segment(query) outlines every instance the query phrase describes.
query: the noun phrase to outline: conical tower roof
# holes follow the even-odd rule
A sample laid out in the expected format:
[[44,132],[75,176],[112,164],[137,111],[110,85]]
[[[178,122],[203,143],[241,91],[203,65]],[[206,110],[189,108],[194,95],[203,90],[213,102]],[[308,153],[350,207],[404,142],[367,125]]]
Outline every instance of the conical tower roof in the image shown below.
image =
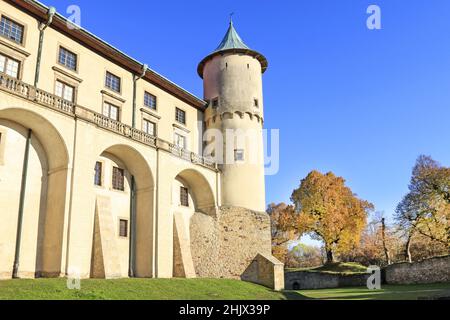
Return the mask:
[[230,24],[227,32],[219,46],[216,48],[215,52],[232,49],[250,49],[242,40],[235,29],[232,21],[230,21]]
[[211,59],[218,54],[222,54],[227,52],[242,53],[252,56],[260,61],[263,73],[265,72],[268,66],[268,62],[266,58],[261,54],[249,48],[244,42],[237,32],[235,28],[232,20],[230,20],[229,27],[223,39],[219,45],[214,52],[209,55],[201,61],[198,67],[198,73],[201,78],[203,78],[203,70],[205,65],[207,61]]

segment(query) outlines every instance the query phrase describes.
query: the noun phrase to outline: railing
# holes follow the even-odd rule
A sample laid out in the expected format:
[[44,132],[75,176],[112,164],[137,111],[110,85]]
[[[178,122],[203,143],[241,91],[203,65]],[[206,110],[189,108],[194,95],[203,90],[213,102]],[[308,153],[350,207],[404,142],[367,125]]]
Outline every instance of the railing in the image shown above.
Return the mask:
[[111,119],[103,115],[70,102],[52,94],[25,83],[17,79],[11,77],[3,73],[0,73],[0,89],[16,95],[20,96],[44,106],[51,108],[72,116],[76,116],[93,123],[100,127],[152,147],[156,147],[160,145],[168,145],[168,151],[174,155],[184,160],[216,170],[216,164],[212,160],[178,147],[172,144],[137,129],[131,127],[123,123]]
[[12,93],[28,98],[30,94],[31,89],[29,89],[33,86],[30,86],[16,79],[10,77],[5,74],[1,73],[0,74],[0,87],[5,90]]

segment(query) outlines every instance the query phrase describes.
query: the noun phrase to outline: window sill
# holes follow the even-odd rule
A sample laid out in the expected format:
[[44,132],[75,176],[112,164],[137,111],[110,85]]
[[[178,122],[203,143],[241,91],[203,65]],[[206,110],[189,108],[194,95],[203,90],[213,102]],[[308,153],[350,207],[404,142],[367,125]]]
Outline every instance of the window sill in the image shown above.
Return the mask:
[[147,107],[144,107],[140,109],[140,111],[149,115],[159,120],[161,119],[161,116],[157,114],[157,111],[153,109],[151,109]]
[[82,83],[83,81],[82,79],[70,73],[69,74],[69,70],[72,72],[76,72],[66,68],[64,68],[68,70],[67,71],[59,67],[55,66],[52,67],[52,68],[54,71],[59,73],[65,76],[70,78],[75,81],[79,83]]
[[12,50],[13,50],[22,55],[26,57],[28,57],[32,54],[23,49],[24,47],[24,46],[20,44],[6,38],[0,36],[0,44],[1,44]]
[[112,93],[109,88],[104,88],[106,89],[101,90],[101,93],[121,102],[124,103],[127,101],[118,95],[120,95],[121,94],[116,92]]
[[175,123],[174,122],[173,127],[181,130],[189,134],[190,132],[190,131],[186,126],[186,125],[179,123]]

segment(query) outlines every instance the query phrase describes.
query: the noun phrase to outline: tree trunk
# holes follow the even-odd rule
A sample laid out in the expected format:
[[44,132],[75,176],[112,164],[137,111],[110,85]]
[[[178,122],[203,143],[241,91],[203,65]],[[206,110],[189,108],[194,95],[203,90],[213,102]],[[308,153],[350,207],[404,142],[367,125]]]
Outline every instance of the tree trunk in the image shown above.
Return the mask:
[[386,241],[386,229],[385,218],[382,218],[382,238],[384,251],[386,259],[387,264],[390,265],[391,265],[391,257],[390,252],[387,246]]
[[330,264],[334,263],[334,257],[333,253],[331,249],[328,249],[326,250],[327,254],[327,259],[326,264]]
[[412,259],[410,250],[411,246],[411,243],[412,235],[409,235],[408,238],[405,249],[405,259],[410,263],[412,263]]

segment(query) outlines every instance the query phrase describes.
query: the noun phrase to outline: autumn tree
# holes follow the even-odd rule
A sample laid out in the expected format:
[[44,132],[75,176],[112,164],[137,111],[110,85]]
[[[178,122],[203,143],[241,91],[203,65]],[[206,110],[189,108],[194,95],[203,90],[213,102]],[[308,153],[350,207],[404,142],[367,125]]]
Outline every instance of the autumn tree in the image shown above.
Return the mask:
[[291,198],[299,215],[298,220],[298,230],[299,234],[310,234],[315,239],[323,241],[325,247],[327,258],[327,263],[334,263],[335,253],[347,252],[360,242],[360,236],[366,225],[368,212],[373,209],[373,205],[367,201],[359,199],[345,184],[345,180],[341,177],[337,177],[332,173],[323,174],[317,171],[312,171],[305,179],[301,181],[300,187],[294,191]]
[[300,235],[297,229],[297,223],[298,215],[295,211],[293,206],[284,203],[276,204],[273,203],[268,206],[267,211],[271,219],[272,245],[273,255],[282,262],[286,262],[288,254],[288,245],[290,241],[298,240]]
[[402,200],[397,207],[395,218],[400,230],[402,230],[406,239],[405,252],[406,259],[411,263],[412,259],[410,250],[413,238],[417,235],[421,235],[450,248],[450,169],[442,166],[430,157],[423,155],[419,157],[413,170],[411,181],[409,187],[409,192]]
[[357,262],[365,266],[374,265],[382,266],[391,264],[394,260],[395,255],[398,247],[401,247],[400,240],[396,235],[393,228],[387,224],[383,212],[376,212],[371,218],[361,236],[361,240],[350,252],[340,255],[340,259],[346,262]]

